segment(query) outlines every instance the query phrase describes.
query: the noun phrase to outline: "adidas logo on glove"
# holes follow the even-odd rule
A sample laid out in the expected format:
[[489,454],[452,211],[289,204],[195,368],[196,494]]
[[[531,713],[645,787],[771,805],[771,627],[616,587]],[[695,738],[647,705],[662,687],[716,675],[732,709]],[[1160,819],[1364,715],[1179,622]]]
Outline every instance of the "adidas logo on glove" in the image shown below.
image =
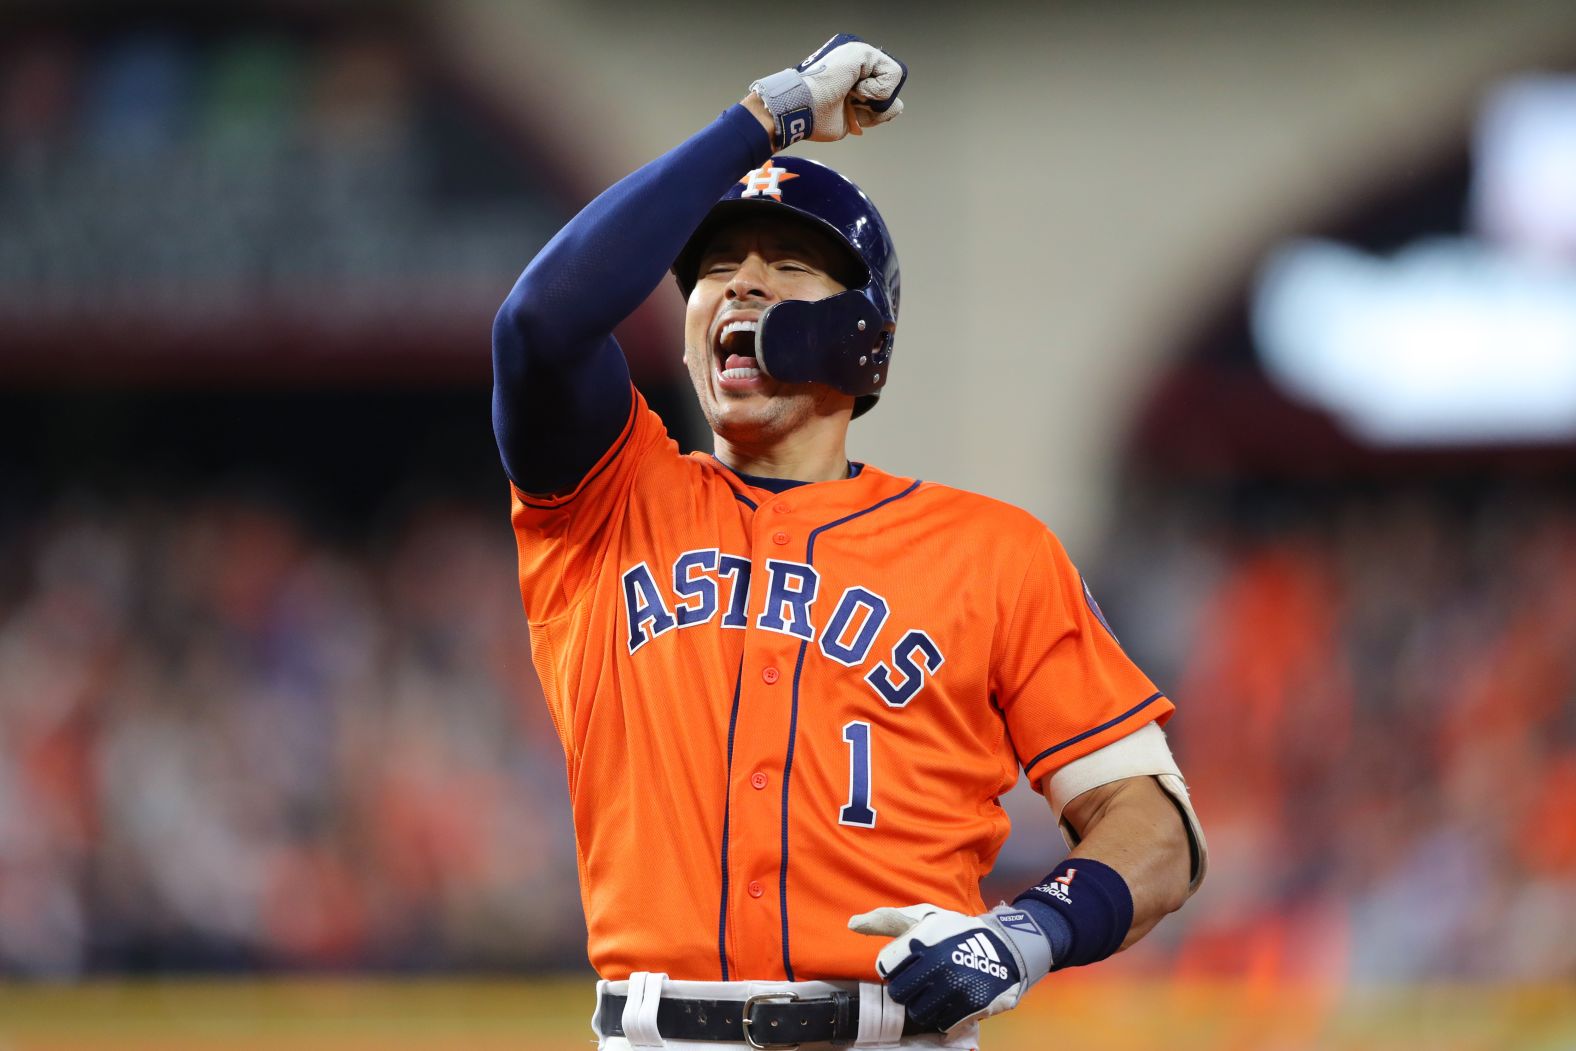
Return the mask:
[[1007,969],[1000,963],[1000,957],[986,936],[982,934],[970,937],[953,951],[951,958],[954,963],[974,969],[999,979],[1006,980],[1009,976]]

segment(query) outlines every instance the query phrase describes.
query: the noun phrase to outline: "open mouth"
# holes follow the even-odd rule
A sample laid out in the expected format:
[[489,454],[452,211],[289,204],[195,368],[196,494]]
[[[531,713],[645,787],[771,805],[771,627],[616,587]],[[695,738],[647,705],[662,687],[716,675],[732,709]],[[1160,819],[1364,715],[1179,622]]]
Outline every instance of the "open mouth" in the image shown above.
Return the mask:
[[763,374],[755,357],[755,342],[759,322],[755,319],[740,319],[726,322],[720,329],[715,339],[714,346],[720,379],[734,383],[739,383],[760,379]]

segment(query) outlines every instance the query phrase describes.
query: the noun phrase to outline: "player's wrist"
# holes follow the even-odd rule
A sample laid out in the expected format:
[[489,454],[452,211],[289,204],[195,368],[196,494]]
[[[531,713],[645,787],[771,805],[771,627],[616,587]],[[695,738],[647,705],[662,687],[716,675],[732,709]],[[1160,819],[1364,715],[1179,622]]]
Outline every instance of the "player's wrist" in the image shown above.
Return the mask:
[[1002,904],[990,910],[981,918],[995,923],[987,923],[1010,943],[1020,967],[1023,991],[1027,989],[1046,975],[1052,969],[1057,935],[1065,941],[1066,923],[1058,916],[1045,917],[1037,914],[1034,908],[1015,904],[1011,905]]
[[1066,859],[1041,881],[1016,897],[1012,905],[1029,913],[1044,930],[1052,952],[1051,970],[1097,962],[1117,952],[1132,926],[1133,906],[1130,888],[1118,871],[1099,861],[1082,857]]
[[775,120],[763,99],[753,90],[741,100],[740,105],[754,117],[764,130],[774,153],[780,148],[777,141]]
[[[1046,945],[1049,956],[1044,971],[1049,972],[1067,955],[1072,943],[1073,934],[1071,926],[1065,916],[1036,899],[1021,897],[1011,905],[999,906],[993,913],[1006,909],[1014,909],[1027,913],[1038,929],[1038,938]],[[1014,933],[1014,928],[1008,927],[1009,933]]]
[[781,150],[798,141],[811,135],[814,129],[814,100],[809,86],[797,68],[790,67],[755,81],[750,85],[750,97],[758,99],[769,120],[767,128],[771,136],[774,150]]

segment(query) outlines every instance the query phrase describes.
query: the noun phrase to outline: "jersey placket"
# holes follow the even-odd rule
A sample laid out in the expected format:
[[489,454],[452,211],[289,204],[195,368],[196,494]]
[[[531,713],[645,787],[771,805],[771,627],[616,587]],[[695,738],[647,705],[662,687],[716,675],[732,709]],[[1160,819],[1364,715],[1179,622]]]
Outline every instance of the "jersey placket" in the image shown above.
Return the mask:
[[794,520],[794,501],[786,495],[762,501],[754,515],[751,530],[751,593],[739,687],[739,705],[732,750],[725,916],[729,975],[792,977],[788,956],[785,875],[790,846],[788,824],[791,807],[791,756],[798,664],[808,628],[808,607],[815,595],[802,593],[811,577],[801,573],[808,527]]

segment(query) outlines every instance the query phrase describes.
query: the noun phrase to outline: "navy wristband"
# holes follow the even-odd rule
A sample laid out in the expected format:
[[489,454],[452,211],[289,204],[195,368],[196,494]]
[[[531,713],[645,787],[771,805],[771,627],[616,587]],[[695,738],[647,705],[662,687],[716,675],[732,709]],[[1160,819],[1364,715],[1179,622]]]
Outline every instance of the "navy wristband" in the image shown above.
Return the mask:
[[1040,918],[1044,909],[1061,917],[1070,933],[1070,944],[1062,948],[1046,921],[1040,922],[1052,943],[1052,970],[1093,963],[1112,955],[1121,945],[1132,925],[1133,907],[1131,892],[1122,876],[1109,866],[1093,859],[1067,858],[1039,884],[1021,893],[1012,903]]

